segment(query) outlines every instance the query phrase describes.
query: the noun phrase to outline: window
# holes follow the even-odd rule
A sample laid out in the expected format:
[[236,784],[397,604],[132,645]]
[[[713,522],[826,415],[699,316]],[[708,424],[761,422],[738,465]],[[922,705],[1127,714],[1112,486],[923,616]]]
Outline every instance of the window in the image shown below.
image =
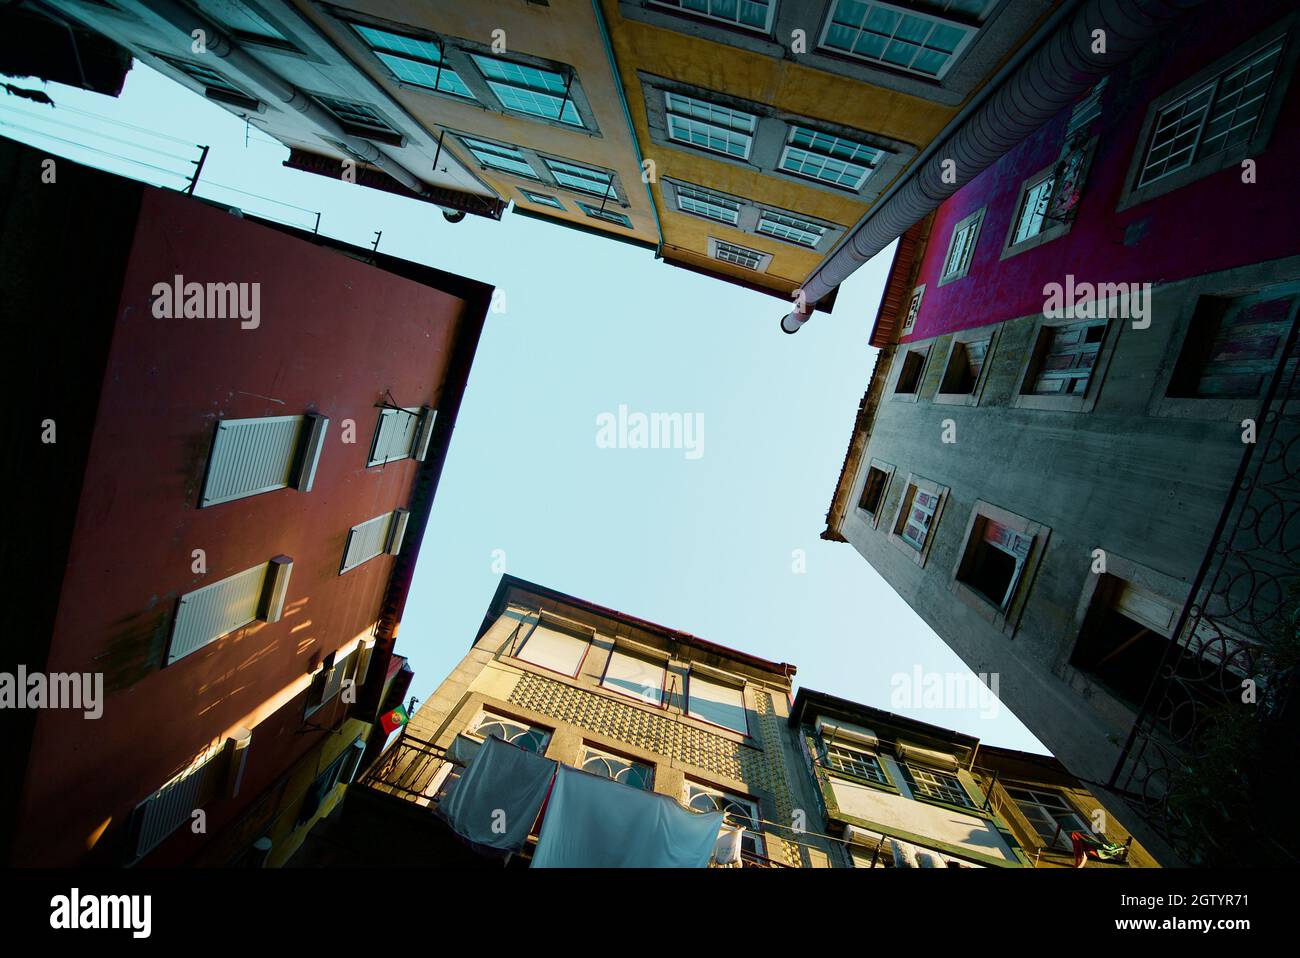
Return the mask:
[[1285,38],[1277,38],[1177,100],[1162,107],[1155,117],[1143,156],[1137,182],[1140,187],[1188,167],[1198,161],[1249,142],[1257,131],[1274,76],[1281,59]]
[[957,580],[969,586],[999,609],[1008,609],[1029,556],[1034,537],[1016,531],[985,516],[978,516],[969,536],[965,553],[957,574]]
[[714,258],[749,270],[760,271],[771,256],[758,251],[710,238],[710,244],[713,248]]
[[780,170],[852,191],[859,190],[884,156],[883,151],[849,139],[822,133],[800,126],[792,126],[787,143],[778,165]]
[[650,705],[657,707],[663,705],[666,668],[665,662],[656,662],[615,648],[611,652],[609,661],[601,681],[602,686],[617,692],[634,697]]
[[943,494],[936,489],[924,488],[918,482],[928,486],[933,485],[921,480],[909,483],[904,493],[893,529],[894,535],[909,548],[923,555],[930,540],[930,534],[940,507]]
[[1013,230],[1009,246],[1014,247],[1036,237],[1043,229],[1055,182],[1055,166],[1036,178],[1023,189],[1014,222]]
[[865,845],[854,843],[847,846],[853,868],[891,868],[895,867],[892,842],[882,836],[872,835],[871,845]]
[[[1119,699],[1136,709],[1140,707],[1163,661],[1179,615],[1179,605],[1172,600],[1134,582],[1104,573],[1100,578],[1085,622],[1070,658],[1070,664],[1089,674]],[[1178,661],[1179,677],[1193,679],[1198,655],[1184,655]]]
[[401,142],[402,136],[394,128],[369,106],[319,94],[313,97],[330,113],[336,118],[348,133],[359,136],[396,144]]
[[519,659],[563,675],[576,676],[590,646],[590,636],[583,636],[538,622],[525,640],[522,648],[514,655]]
[[838,742],[832,741],[825,743],[825,762],[831,768],[887,786],[892,785],[878,758],[870,752]]
[[684,784],[683,801],[686,806],[697,811],[706,812],[722,811],[727,825],[743,827],[745,831],[742,841],[742,850],[752,855],[762,856],[764,847],[761,835],[761,821],[757,804],[751,800],[743,798],[688,780]]
[[370,467],[409,458],[421,461],[426,457],[436,413],[427,407],[382,407],[367,464]]
[[520,192],[523,197],[531,203],[538,205],[564,210],[565,208],[562,202],[557,198],[547,194],[543,194],[521,189]]
[[358,524],[349,530],[339,574],[343,574],[371,559],[383,554],[398,555],[409,517],[408,510],[398,509]]
[[1090,832],[1089,826],[1070,804],[1063,794],[1053,791],[1006,785],[1006,791],[1047,847],[1063,851],[1072,851],[1071,831]]
[[917,394],[925,364],[926,350],[914,349],[905,352],[903,356],[899,375],[895,385],[894,393],[902,395]]
[[203,508],[292,486],[303,492],[311,491],[329,420],[325,417],[311,415],[218,421],[199,505]]
[[225,769],[225,764],[217,758],[225,754],[223,749],[208,751],[180,774],[168,782],[138,805],[132,816],[127,858],[132,862],[137,861],[158,846],[184,823],[190,821],[194,811],[211,798],[216,785]]
[[352,27],[372,51],[392,72],[398,80],[419,87],[469,99],[475,98],[460,76],[444,62],[440,42],[422,39],[354,23]]
[[827,231],[826,227],[809,221],[767,210],[760,214],[757,231],[807,248],[815,248]]
[[752,114],[719,106],[689,96],[667,92],[664,94],[669,138],[674,141],[729,156],[745,159],[749,158],[758,119]]
[[538,754],[544,754],[552,734],[547,730],[536,727],[522,721],[497,715],[483,710],[465,731],[469,734],[476,736],[481,740],[490,737],[497,738]]
[[505,109],[578,127],[584,125],[570,94],[571,78],[554,71],[515,63],[473,53],[472,59]]
[[257,98],[247,93],[219,73],[204,66],[186,60],[155,54],[162,61],[186,75],[204,87],[205,97],[249,110],[256,110],[260,104]]
[[347,681],[359,682],[358,673],[365,653],[363,647],[359,645],[350,652],[340,658],[335,651],[325,656],[319,669],[312,674],[312,680],[308,688],[305,704],[305,716],[309,716],[334,699],[342,689]]
[[461,140],[483,167],[532,179],[540,179],[524,154],[515,147],[492,143],[461,135]]
[[183,595],[179,598],[165,664],[169,665],[182,658],[255,621],[276,622],[281,616],[293,561],[283,555],[272,560]]
[[989,5],[989,0],[926,0],[907,6],[860,0],[835,0],[820,45],[824,49],[934,79],[943,77],[977,32],[979,19]]
[[761,32],[769,32],[776,0],[652,0],[655,5]]
[[748,729],[744,699],[743,688],[721,683],[703,676],[693,669],[688,676],[687,692],[688,696],[687,714],[713,724],[748,735]]
[[726,197],[701,188],[684,185],[675,185],[678,208],[683,211],[734,226],[739,223],[740,204]]
[[284,46],[290,45],[282,33],[259,13],[240,0],[195,0],[199,9],[240,40]]
[[949,360],[939,387],[939,393],[946,394],[970,395],[975,392],[987,355],[991,338],[962,342],[953,341],[949,356]]
[[914,796],[970,808],[974,808],[973,802],[956,776],[937,770],[915,765],[904,762],[900,766]]
[[982,209],[958,222],[953,229],[948,250],[941,274],[940,285],[953,280],[965,277],[970,267],[984,214]]
[[495,737],[537,754],[544,754],[552,734],[547,730],[532,726],[525,722],[501,716],[482,710],[446,750],[444,761],[422,792],[429,797],[430,804],[437,804],[448,795],[479,748],[483,739]]
[[[1253,294],[1235,297],[1203,296],[1198,299],[1182,349],[1167,391],[1170,397],[1233,399],[1263,398],[1283,357],[1300,302],[1300,290],[1294,284]],[[1300,346],[1293,345],[1285,360],[1284,383],[1295,383],[1294,371],[1300,354]]]
[[354,777],[364,748],[364,742],[358,739],[336,757],[315,780],[309,788],[300,807],[297,818],[297,825],[304,824],[313,818],[335,787],[340,784],[350,784]]
[[971,509],[948,587],[959,600],[1005,635],[1013,638],[1027,600],[1028,588],[1043,558],[1052,531],[1049,527],[982,500],[976,500]]
[[632,224],[628,216],[622,213],[593,206],[579,202],[580,207],[588,217],[594,218],[620,226],[628,229],[632,229]]
[[859,503],[859,508],[873,516],[877,516],[882,504],[890,473],[873,465],[869,467],[867,477]]
[[561,186],[574,191],[598,197],[618,198],[612,173],[587,167],[561,160],[546,158],[544,162],[556,181]]
[[653,778],[653,768],[649,765],[586,745],[579,754],[578,767],[585,771],[647,791],[651,789]]
[[908,311],[902,329],[903,334],[911,333],[914,328],[917,319],[919,315],[919,311],[925,289],[925,285],[923,284],[915,288],[909,303]]
[[1055,326],[1043,326],[1021,392],[1025,394],[1081,396],[1086,393],[1107,330],[1107,319],[1083,321]]

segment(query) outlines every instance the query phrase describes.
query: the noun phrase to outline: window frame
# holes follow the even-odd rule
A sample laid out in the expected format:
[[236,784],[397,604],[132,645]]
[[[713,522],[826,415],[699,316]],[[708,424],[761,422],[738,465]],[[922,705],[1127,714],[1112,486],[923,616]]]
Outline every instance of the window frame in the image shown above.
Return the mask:
[[[1051,532],[1050,527],[995,505],[979,498],[972,506],[949,578],[948,588],[960,601],[1008,637],[1014,637],[1020,620],[1031,596],[1037,573],[1049,544]],[[988,520],[1030,540],[1027,555],[1009,586],[1005,604],[999,607],[983,593],[961,578],[978,543],[974,536],[983,531]]]
[[[1090,412],[1095,408],[1122,329],[1129,321],[1122,318],[1103,319],[1096,317],[1049,319],[1041,315],[1034,320],[1029,342],[1011,398],[1012,407],[1084,413]],[[1106,324],[1084,394],[1045,394],[1025,393],[1025,386],[1031,382],[1050,345],[1049,332],[1053,335],[1055,329],[1081,323],[1102,322]],[[1106,312],[1112,312],[1107,301]]]
[[[224,73],[183,57],[149,50],[145,51],[175,72],[184,76],[190,82],[201,87],[205,98],[250,112],[261,113],[265,111],[265,105],[260,98],[248,93],[238,84],[226,77]],[[217,80],[220,85],[213,86],[208,79],[197,74],[205,74]]]
[[[987,207],[981,207],[955,223],[950,233],[948,247],[940,269],[940,276],[936,286],[940,287],[964,278],[968,275],[981,234]],[[958,239],[968,231],[972,233],[970,241],[965,247],[960,265],[949,271],[954,251],[957,247]]]
[[[951,335],[943,362],[943,368],[936,391],[931,401],[940,404],[970,406],[979,406],[987,383],[1001,330],[1001,325],[991,325],[962,330]],[[972,390],[968,393],[946,392],[944,390],[957,349],[968,350],[969,344],[986,341],[987,345],[981,367]]]
[[[742,842],[747,841],[751,835],[754,840],[754,853],[761,857],[766,857],[766,844],[765,835],[762,825],[762,803],[757,797],[739,794],[686,776],[683,781],[678,803],[689,809],[695,808],[689,803],[693,798],[689,792],[692,787],[703,793],[730,803],[748,806],[751,813],[750,822],[756,827],[752,829],[746,827],[746,834]],[[724,811],[724,824],[726,820]]]
[[[1292,12],[1149,102],[1116,209],[1120,212],[1218,173],[1266,151],[1289,90],[1300,45],[1300,17]],[[1256,130],[1249,140],[1193,161],[1190,165],[1141,185],[1140,180],[1151,145],[1155,124],[1162,113],[1208,84],[1217,81],[1279,39],[1284,43],[1256,122]],[[1214,97],[1206,107],[1206,118],[1214,106]],[[1204,126],[1204,118],[1196,142],[1199,147]]]
[[[661,90],[666,137],[674,145],[707,154],[717,155],[748,163],[752,154],[760,120],[760,115],[745,110],[712,102],[695,95],[674,90]],[[731,142],[731,136],[738,136],[744,139],[744,152],[738,154],[726,149],[721,149],[697,143],[689,138],[684,139],[674,133],[673,117],[699,124],[721,133],[723,142]],[[751,123],[748,130],[738,129],[710,120],[703,119],[673,106],[673,97],[682,100],[688,108],[703,107],[707,111],[718,110],[749,119]]]
[[519,187],[518,191],[529,204],[544,208],[557,209],[563,211],[567,210],[560,198]]
[[[888,530],[888,539],[917,565],[923,568],[927,561],[943,518],[950,494],[949,487],[914,473],[909,473],[895,508]],[[932,513],[924,543],[920,549],[902,537],[906,524],[906,511],[910,512],[915,492],[923,492],[937,497],[938,501]]]
[[[686,9],[680,3],[673,0],[649,0],[650,6],[672,15],[694,20],[705,20],[709,22],[722,24],[727,28],[763,36],[771,36],[778,0],[766,0],[767,13],[766,24],[763,28],[739,22],[739,19],[731,20],[712,13]],[[711,7],[713,0],[708,0]],[[737,11],[740,7],[738,2]]]
[[657,767],[654,763],[626,755],[584,739],[580,744],[576,760],[573,767],[578,770],[617,782],[618,778],[588,771],[584,765],[592,758],[625,762],[632,766],[639,766],[647,771],[644,785],[632,785],[626,782],[619,783],[653,794]]
[[651,702],[641,696],[623,690],[605,683],[614,655],[620,653],[630,658],[651,659],[650,655],[638,649],[629,649],[616,643],[611,648],[597,683],[598,687],[638,702],[650,708],[661,711],[666,710],[669,706],[667,687],[667,681],[669,662],[667,656],[663,661],[658,689],[659,699],[657,703]]
[[[876,458],[870,458],[866,463],[862,485],[855,500],[855,509],[868,518],[864,520],[874,529],[878,528],[880,520],[886,509],[897,466]],[[864,505],[867,487],[872,471],[880,472],[884,477],[881,483],[881,489],[875,512],[868,511]]]
[[615,210],[606,210],[578,200],[577,204],[587,217],[606,223],[630,230],[634,229],[634,225],[625,213]]
[[[378,65],[388,75],[390,82],[399,88],[439,96],[444,96],[461,103],[482,103],[456,67],[451,64],[447,54],[449,45],[443,37],[407,26],[372,21],[350,13],[345,15],[339,12],[338,21],[348,34]],[[362,28],[433,46],[438,50],[438,61],[426,60],[419,54],[386,50],[373,46],[362,32]],[[435,68],[434,87],[416,81],[401,78],[381,54],[429,67]],[[442,72],[450,73],[467,92],[463,94],[439,87]]]
[[[751,272],[765,273],[773,257],[773,254],[742,245],[728,240],[722,240],[712,236],[708,236],[708,254],[711,259]],[[723,247],[754,254],[758,259],[758,266],[750,267],[722,258]]]
[[[364,102],[320,93],[310,93],[311,98],[324,110],[334,118],[348,135],[377,142],[399,147],[406,145],[407,139],[379,110]],[[344,106],[371,114],[383,127],[367,124],[363,124],[346,117],[339,111],[338,106]]]
[[1055,817],[1037,796],[1041,795],[1059,798],[1065,807],[1064,811],[1077,819],[1082,827],[1073,830],[1085,831],[1092,835],[1092,829],[1087,814],[1076,807],[1066,792],[1060,789],[1033,784],[1008,781],[1003,783],[1003,787],[1009,797],[1030,828],[1031,840],[1037,840],[1042,850],[1066,853],[1072,853],[1073,848],[1069,830],[1059,830],[1060,844],[1054,843],[1042,835],[1030,816],[1026,814],[1021,799],[1016,797],[1015,791],[1025,792],[1029,794],[1028,802],[1046,813],[1055,822]]
[[[527,633],[514,649],[506,654],[518,662],[553,675],[558,675],[574,681],[581,675],[595,643],[595,632],[581,626],[558,621],[546,616],[542,616],[532,623]],[[573,672],[567,673],[522,657],[524,651],[539,627],[568,636],[576,640],[585,642],[586,646],[583,651]]]
[[[747,740],[752,738],[749,719],[749,705],[746,694],[747,682],[743,679],[736,679],[720,677],[713,673],[698,669],[693,663],[686,671],[682,696],[684,700],[682,710],[683,715],[708,726],[741,735]],[[691,704],[693,699],[691,685],[697,672],[703,682],[740,692],[742,715],[746,729],[741,730],[715,722],[693,712]]]
[[[895,358],[888,385],[890,400],[915,403],[919,401],[929,370],[931,356],[933,352],[933,342],[900,344],[895,351]],[[909,367],[909,357],[920,356],[916,367],[915,389],[900,393],[899,388]]]
[[[976,815],[982,811],[965,783],[957,772],[944,770],[906,759],[898,759],[897,763],[904,781],[913,800],[927,804],[956,809]],[[952,779],[957,785],[957,789],[964,798],[965,802],[955,802],[919,791],[916,776],[917,772],[936,778],[940,776]]]
[[[878,0],[866,0],[865,7],[879,7],[898,14],[955,28],[963,32],[963,37],[954,50],[948,56],[942,69],[936,73],[930,73],[837,47],[828,45],[827,40],[837,7],[842,0],[830,0],[826,7],[824,22],[815,47],[819,52],[832,57],[867,64],[874,68],[918,78],[940,84],[966,54],[987,23],[983,20],[978,26],[937,14]],[[864,31],[866,19],[863,23],[855,28],[858,32],[853,47]],[[986,3],[983,15],[987,15],[992,4]]]
[[[1176,316],[1164,359],[1157,372],[1148,408],[1150,414],[1157,417],[1231,422],[1235,424],[1258,415],[1261,397],[1171,396],[1169,392],[1178,377],[1193,335],[1197,333],[1197,320],[1201,301],[1206,298],[1229,300],[1260,296],[1300,295],[1300,278],[1278,281],[1275,274],[1261,272],[1250,266],[1248,272],[1234,271],[1228,275],[1202,277],[1177,289],[1158,289],[1153,291],[1153,303],[1159,296],[1161,310]],[[1291,321],[1300,324],[1300,314]],[[1300,338],[1295,347],[1300,350]]]
[[[858,195],[878,169],[887,161],[888,151],[865,142],[834,134],[826,133],[813,127],[792,122],[787,124],[788,130],[776,167],[777,171],[798,180],[811,181],[840,192]],[[792,149],[864,169],[863,173],[851,187],[839,181],[788,168],[785,163],[790,159]],[[814,139],[819,136],[827,137],[873,151],[878,155],[873,165],[856,159],[848,159],[823,149],[818,149],[812,144],[797,144],[792,141],[801,131],[811,134]]]
[[[566,64],[563,69],[555,69],[559,64],[545,66],[474,49],[465,51],[467,58],[486,87],[490,90],[500,112],[507,115],[550,124],[560,128],[593,132],[594,128],[577,95],[581,87],[576,71]],[[521,81],[504,79],[488,75],[481,61],[489,61],[546,74],[552,74],[566,82],[565,92],[561,94],[549,89],[537,89]],[[552,117],[507,105],[498,89],[498,85],[538,96],[551,97],[560,101],[559,116]],[[577,122],[571,123],[563,119],[565,105],[571,108]]]

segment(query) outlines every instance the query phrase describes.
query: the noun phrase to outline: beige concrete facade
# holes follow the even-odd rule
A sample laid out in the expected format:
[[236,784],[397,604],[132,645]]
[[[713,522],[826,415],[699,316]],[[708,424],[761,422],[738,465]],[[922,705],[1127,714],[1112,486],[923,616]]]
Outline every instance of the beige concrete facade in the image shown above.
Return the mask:
[[[750,803],[760,819],[757,849],[762,857],[746,864],[812,868],[829,863],[825,843],[818,837],[799,834],[795,826],[811,818],[816,803],[788,723],[792,666],[768,663],[606,610],[574,601],[537,586],[506,578],[483,631],[465,658],[413,716],[402,741],[427,745],[441,754],[461,733],[473,737],[472,724],[483,712],[548,733],[545,756],[575,766],[586,746],[651,766],[653,791],[683,802],[687,783],[695,783]],[[592,642],[577,674],[571,677],[550,672],[512,654],[541,613],[549,623],[591,630]],[[423,763],[415,749],[404,756],[399,742],[366,778],[367,785],[419,804],[430,804],[445,774],[438,763]],[[711,678],[743,685],[747,735],[694,717],[673,677],[706,674]],[[668,670],[666,705],[648,704],[600,684],[613,648],[661,657]]]

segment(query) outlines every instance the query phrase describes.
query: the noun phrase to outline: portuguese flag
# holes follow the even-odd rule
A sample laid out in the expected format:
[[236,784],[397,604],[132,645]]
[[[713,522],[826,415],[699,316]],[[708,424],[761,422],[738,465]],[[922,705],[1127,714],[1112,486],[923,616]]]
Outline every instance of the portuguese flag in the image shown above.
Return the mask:
[[407,724],[410,719],[404,707],[400,705],[380,717],[380,723],[386,735]]

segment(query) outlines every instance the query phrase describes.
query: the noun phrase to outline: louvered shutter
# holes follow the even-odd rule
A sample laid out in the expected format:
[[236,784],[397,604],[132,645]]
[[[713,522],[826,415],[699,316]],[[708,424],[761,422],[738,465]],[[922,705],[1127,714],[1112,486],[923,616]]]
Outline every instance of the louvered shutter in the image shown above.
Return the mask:
[[288,416],[218,421],[199,507],[206,507],[286,487],[290,484],[301,448],[306,416]]
[[258,618],[270,564],[261,564],[180,597],[167,658],[168,665]]
[[340,573],[340,575],[383,553],[388,545],[390,526],[395,513],[386,513],[350,528]]

